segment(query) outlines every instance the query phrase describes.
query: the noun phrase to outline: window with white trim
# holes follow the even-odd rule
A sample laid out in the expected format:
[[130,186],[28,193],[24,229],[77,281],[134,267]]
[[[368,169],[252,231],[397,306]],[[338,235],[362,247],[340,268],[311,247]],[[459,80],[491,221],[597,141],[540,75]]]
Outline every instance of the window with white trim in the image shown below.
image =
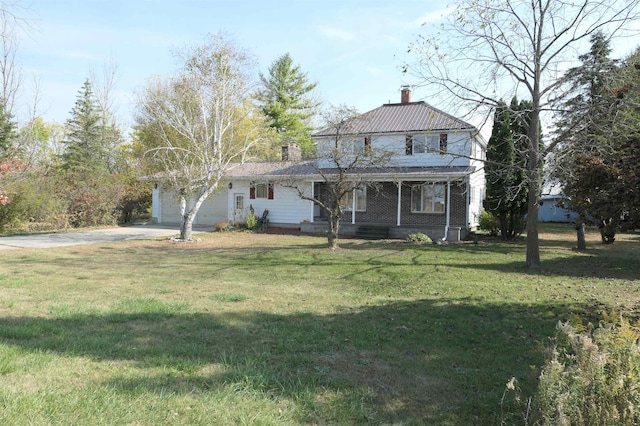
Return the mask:
[[414,213],[445,213],[445,185],[436,183],[424,183],[426,184],[412,185],[411,190],[411,211]]
[[424,153],[426,152],[426,139],[424,135],[406,135],[406,155],[414,155]]
[[345,139],[340,142],[341,152],[345,154],[352,154],[356,155],[361,154],[366,151],[367,143],[367,138],[355,138],[353,139]]
[[356,189],[347,193],[340,201],[342,207],[344,211],[352,211],[353,208],[354,194],[356,198],[355,203],[356,211],[362,212],[366,211],[366,189]]
[[259,182],[251,182],[250,187],[250,199],[261,199],[259,198],[268,199],[274,199],[274,188],[273,183]]

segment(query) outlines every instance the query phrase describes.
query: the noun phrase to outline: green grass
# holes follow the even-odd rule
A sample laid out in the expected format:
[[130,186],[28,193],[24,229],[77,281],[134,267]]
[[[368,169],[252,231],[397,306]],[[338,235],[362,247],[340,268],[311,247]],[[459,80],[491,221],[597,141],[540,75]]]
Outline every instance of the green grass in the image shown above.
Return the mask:
[[198,243],[183,244],[166,241],[135,241],[43,250],[0,251],[0,424],[24,425],[43,424],[240,424],[263,425],[328,424],[497,424],[518,414],[501,412],[500,401],[508,379],[516,376],[524,393],[533,395],[545,348],[557,322],[577,314],[596,321],[602,310],[615,310],[636,318],[640,299],[640,234],[621,235],[613,246],[600,245],[596,232],[589,232],[589,251],[580,254],[572,249],[575,237],[572,227],[548,224],[541,233],[543,270],[531,274],[524,269],[524,243],[487,242],[442,246],[344,240],[337,251],[327,250],[324,238],[238,233],[206,233]]

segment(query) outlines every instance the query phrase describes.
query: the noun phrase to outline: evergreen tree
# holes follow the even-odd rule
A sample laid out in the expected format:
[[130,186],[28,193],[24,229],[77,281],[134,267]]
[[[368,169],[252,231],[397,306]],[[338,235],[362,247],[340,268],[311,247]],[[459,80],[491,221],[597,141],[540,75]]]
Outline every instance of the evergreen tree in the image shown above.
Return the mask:
[[7,151],[9,151],[13,146],[16,134],[16,125],[12,118],[13,118],[10,113],[6,112],[4,105],[0,102],[0,157],[4,157]]
[[507,108],[504,103],[495,110],[494,117],[494,126],[487,147],[487,161],[485,166],[486,182],[486,198],[484,202],[484,208],[499,220],[501,239],[513,239],[522,232],[524,223],[524,215],[526,211],[527,189],[525,171],[525,155],[521,148],[525,145],[526,132],[523,133],[523,128],[518,119],[514,119],[512,114],[516,115],[518,110],[514,113],[510,112],[518,103],[514,98],[511,108]]
[[99,172],[108,170],[108,157],[107,149],[104,143],[104,126],[102,120],[102,113],[94,97],[90,83],[87,79],[78,94],[75,105],[71,112],[71,118],[66,121],[65,126],[66,131],[65,150],[62,156],[62,166],[65,171],[78,171]]
[[295,66],[288,52],[272,63],[268,76],[260,75],[263,88],[258,94],[258,99],[262,105],[262,110],[268,120],[270,127],[276,130],[280,137],[281,144],[295,143],[299,145],[305,158],[313,157],[314,153],[314,146],[310,137],[311,129],[310,120],[314,113],[314,109],[317,105],[309,96],[311,91],[316,87],[317,83],[309,83],[307,74],[303,72],[299,66]]
[[564,77],[570,96],[559,107],[555,141],[559,148],[551,166],[552,175],[562,186],[565,193],[571,200],[570,207],[579,213],[582,221],[594,220],[600,227],[603,242],[612,243],[621,218],[633,210],[629,200],[638,200],[638,195],[628,191],[626,187],[637,188],[637,183],[625,183],[625,176],[633,176],[633,168],[623,166],[636,152],[633,135],[638,127],[637,101],[631,88],[639,76],[634,66],[619,66],[619,62],[610,58],[609,41],[602,32],[592,35],[590,52],[578,57],[582,64],[569,70]]

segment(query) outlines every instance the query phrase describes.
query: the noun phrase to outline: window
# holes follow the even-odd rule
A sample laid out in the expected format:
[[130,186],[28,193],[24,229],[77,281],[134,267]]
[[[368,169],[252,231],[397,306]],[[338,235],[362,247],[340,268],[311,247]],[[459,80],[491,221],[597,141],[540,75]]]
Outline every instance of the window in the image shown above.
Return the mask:
[[250,199],[261,199],[259,198],[268,199],[274,199],[274,192],[273,183],[260,183],[252,182],[250,185]]
[[406,135],[406,155],[412,155],[424,153],[426,152],[426,146],[425,136],[419,135],[421,136]]
[[341,141],[340,145],[343,153],[348,154],[353,154],[355,155],[363,153],[367,148],[367,138],[356,138],[358,139],[345,140]]
[[266,183],[260,183],[255,185],[255,198],[267,198],[268,192]]
[[430,184],[413,185],[411,189],[411,211],[417,213],[444,213],[445,209],[445,184]]
[[244,210],[244,195],[240,194],[236,194],[235,197],[235,210],[240,210],[240,211]]
[[343,210],[348,211],[352,211],[353,207],[353,198],[355,193],[356,201],[356,211],[360,211],[362,212],[366,211],[366,189],[356,189],[349,192],[340,200]]
[[426,137],[425,148],[424,152],[447,153],[447,149],[448,135],[446,134],[440,134],[438,135],[427,135]]
[[447,134],[440,134],[439,139],[439,149],[441,153],[445,153],[447,152],[448,136]]

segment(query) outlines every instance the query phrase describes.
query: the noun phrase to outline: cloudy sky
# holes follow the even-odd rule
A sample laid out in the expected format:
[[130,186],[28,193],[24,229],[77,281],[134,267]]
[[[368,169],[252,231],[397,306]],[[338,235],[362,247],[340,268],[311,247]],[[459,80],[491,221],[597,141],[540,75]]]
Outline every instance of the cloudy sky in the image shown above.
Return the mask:
[[[424,30],[422,23],[437,21],[446,10],[442,3],[422,0],[156,0],[26,0],[21,3],[29,7],[21,14],[29,17],[32,29],[20,37],[19,60],[26,77],[21,105],[32,105],[32,84],[37,80],[41,99],[37,108],[47,121],[65,122],[74,104],[78,91],[91,72],[101,75],[103,68],[110,63],[117,64],[117,98],[118,113],[125,126],[129,126],[135,93],[143,87],[147,78],[154,75],[172,74],[178,66],[172,52],[182,46],[199,44],[207,34],[224,31],[233,36],[237,43],[256,55],[260,72],[266,73],[269,65],[287,51],[312,81],[318,82],[317,96],[328,105],[346,104],[364,112],[391,101],[399,102],[401,85],[413,82],[400,71],[409,44]],[[419,88],[414,93],[413,100],[428,100],[428,93]]]

